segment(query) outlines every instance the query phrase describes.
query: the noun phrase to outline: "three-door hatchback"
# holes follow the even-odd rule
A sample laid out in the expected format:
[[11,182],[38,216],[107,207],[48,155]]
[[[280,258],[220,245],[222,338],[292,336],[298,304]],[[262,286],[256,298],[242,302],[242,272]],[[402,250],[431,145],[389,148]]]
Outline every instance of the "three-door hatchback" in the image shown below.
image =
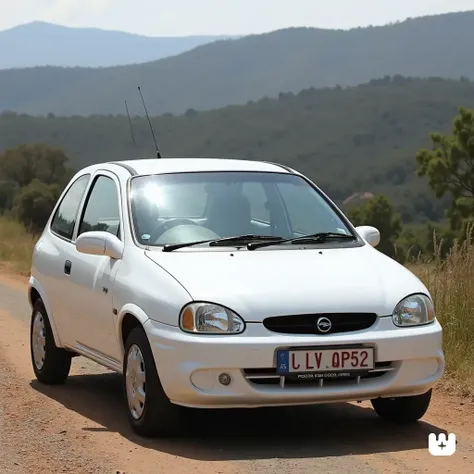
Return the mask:
[[428,289],[407,269],[374,248],[381,238],[376,228],[366,226],[355,228],[338,208],[313,182],[293,169],[272,163],[221,159],[136,159],[93,165],[78,172],[64,190],[34,250],[29,295],[32,310],[31,329],[31,353],[34,372],[40,382],[54,384],[66,381],[73,356],[82,355],[122,375],[131,426],[143,436],[165,436],[176,428],[176,416],[185,408],[229,408],[279,406],[369,400],[380,417],[392,421],[413,422],[421,418],[428,408],[434,383],[443,375],[445,365],[441,330]]

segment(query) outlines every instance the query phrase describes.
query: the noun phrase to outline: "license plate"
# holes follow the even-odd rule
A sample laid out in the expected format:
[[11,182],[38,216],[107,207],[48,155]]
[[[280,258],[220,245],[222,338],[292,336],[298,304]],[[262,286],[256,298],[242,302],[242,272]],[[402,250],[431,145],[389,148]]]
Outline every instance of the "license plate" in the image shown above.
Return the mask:
[[277,356],[277,373],[283,375],[289,375],[299,373],[322,373],[320,374],[335,373],[348,374],[356,372],[365,372],[374,368],[374,349],[369,347],[361,348],[320,349],[296,350],[288,350],[278,351]]

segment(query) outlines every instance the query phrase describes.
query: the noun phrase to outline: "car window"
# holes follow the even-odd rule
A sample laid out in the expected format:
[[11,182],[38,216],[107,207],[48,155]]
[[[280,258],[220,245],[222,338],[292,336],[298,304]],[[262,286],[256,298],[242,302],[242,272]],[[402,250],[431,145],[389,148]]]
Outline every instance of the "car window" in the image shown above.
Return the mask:
[[244,182],[242,188],[242,194],[247,197],[250,203],[251,214],[251,218],[257,220],[268,222],[270,221],[268,208],[266,208],[267,198],[265,190],[262,183],[256,182]]
[[106,176],[101,175],[96,178],[88,197],[80,224],[78,235],[88,231],[106,231],[120,238],[120,216],[119,197],[116,184],[114,180]]
[[295,183],[288,182],[286,183],[278,183],[277,187],[282,197],[293,232],[306,235],[326,231],[347,233],[347,229],[345,225],[324,199],[309,186],[301,186]]
[[344,221],[322,195],[303,178],[294,174],[271,172],[254,172],[221,171],[213,172],[175,173],[134,177],[131,181],[130,193],[132,217],[135,236],[140,244],[154,246],[228,237],[247,234],[270,235],[284,238],[320,232],[338,232],[352,234]]
[[205,183],[193,183],[185,188],[178,185],[171,185],[162,189],[162,193],[160,197],[160,217],[165,218],[195,218],[203,216],[206,202],[207,195],[205,187]]
[[90,174],[86,174],[78,178],[70,187],[64,196],[52,220],[50,228],[53,232],[62,237],[71,240],[72,238],[79,206],[90,178]]

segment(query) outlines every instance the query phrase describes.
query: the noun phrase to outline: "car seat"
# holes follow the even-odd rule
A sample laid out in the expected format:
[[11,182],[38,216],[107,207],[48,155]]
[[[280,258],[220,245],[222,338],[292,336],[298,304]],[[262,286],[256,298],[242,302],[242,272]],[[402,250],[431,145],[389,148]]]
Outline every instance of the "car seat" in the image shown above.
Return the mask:
[[205,226],[212,230],[222,237],[228,237],[252,233],[251,216],[251,208],[249,200],[241,194],[218,194],[213,197],[208,210],[207,220]]

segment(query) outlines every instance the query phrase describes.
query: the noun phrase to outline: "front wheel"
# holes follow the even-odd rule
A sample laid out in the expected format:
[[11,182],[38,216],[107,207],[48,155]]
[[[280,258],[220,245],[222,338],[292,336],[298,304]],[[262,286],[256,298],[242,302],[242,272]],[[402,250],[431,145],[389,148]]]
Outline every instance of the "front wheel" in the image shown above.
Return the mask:
[[158,437],[169,436],[177,433],[180,409],[169,401],[162,387],[158,374],[149,342],[145,332],[142,328],[134,328],[128,337],[125,346],[123,374],[124,388],[128,406],[129,421],[133,430],[138,434],[145,437]]
[[42,300],[38,299],[34,305],[32,313],[30,329],[30,349],[33,368],[36,377],[41,383],[48,384],[60,384],[65,382],[70,372],[72,354],[65,350],[56,346],[53,335],[50,322]]
[[432,393],[432,389],[421,395],[404,397],[388,398],[379,398],[371,400],[372,405],[376,413],[383,419],[391,422],[404,423],[414,423],[423,417],[429,408]]

